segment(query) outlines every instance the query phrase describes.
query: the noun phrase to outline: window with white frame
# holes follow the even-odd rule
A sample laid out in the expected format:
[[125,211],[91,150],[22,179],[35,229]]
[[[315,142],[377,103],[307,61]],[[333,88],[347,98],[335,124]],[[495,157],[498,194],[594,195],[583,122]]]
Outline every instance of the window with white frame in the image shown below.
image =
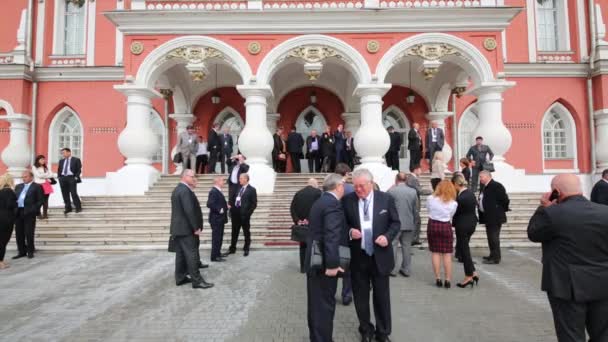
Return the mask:
[[157,139],[158,149],[155,154],[151,157],[153,163],[162,163],[163,155],[163,144],[165,132],[164,124],[159,114],[153,111],[154,112],[150,112],[151,120],[151,127]]
[[543,150],[545,159],[568,159],[573,158],[573,149],[571,145],[572,141],[570,122],[564,116],[565,114],[561,113],[554,109],[552,109],[545,117],[543,124]]
[[469,109],[464,112],[461,118],[458,132],[459,138],[458,145],[459,143],[459,155],[461,158],[466,156],[471,146],[475,144],[475,138],[474,133],[479,123],[479,119],[476,113]]
[[87,6],[86,1],[82,0],[57,0],[55,3],[55,21],[53,54],[58,55],[85,55],[85,50],[86,12]]
[[227,128],[229,132],[232,137],[233,143],[233,155],[237,154],[239,150],[238,145],[238,140],[241,133],[244,127],[244,123],[239,114],[231,108],[226,108],[219,114],[214,121],[214,123],[218,123],[220,126],[220,132],[222,132]]
[[61,157],[61,150],[64,148],[70,148],[74,157],[82,158],[82,147],[83,129],[80,121],[76,113],[74,113],[70,108],[65,108],[57,114],[50,128],[51,146],[49,159],[53,161],[58,161]]
[[394,108],[391,108],[383,114],[383,126],[386,128],[392,126],[396,132],[400,134],[402,143],[400,148],[399,157],[400,159],[407,158],[407,149],[408,135],[410,127],[408,122],[403,113]]
[[565,0],[537,0],[536,3],[537,42],[539,51],[565,51],[569,50],[569,37],[567,19],[567,4]]

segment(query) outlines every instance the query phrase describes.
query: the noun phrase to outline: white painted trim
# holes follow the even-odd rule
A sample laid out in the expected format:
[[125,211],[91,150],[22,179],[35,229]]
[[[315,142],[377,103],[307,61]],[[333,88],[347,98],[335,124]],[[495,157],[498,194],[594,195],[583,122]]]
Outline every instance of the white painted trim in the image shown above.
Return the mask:
[[22,79],[30,81],[32,80],[32,74],[33,74],[30,70],[29,66],[22,64],[9,64],[5,65],[0,65],[0,80],[5,79]]
[[507,63],[508,60],[507,47],[506,28],[505,30],[502,30],[501,35],[502,47],[502,51],[503,63]]
[[161,161],[154,161],[151,157],[152,164],[160,163],[164,169],[164,163],[166,158],[162,157],[165,153],[165,145],[167,138],[167,134],[168,130],[165,126],[163,118],[157,110],[153,106],[151,109],[152,116],[155,118],[151,118],[150,123],[150,129],[152,129],[154,120],[155,121],[159,122],[162,128],[162,140],[159,148],[161,157]]
[[86,17],[88,19],[85,25],[87,34],[86,43],[86,62],[87,66],[93,66],[95,58],[95,42],[96,20],[96,1],[87,1],[87,8]]
[[[116,28],[116,32],[115,53],[115,65],[119,66],[123,65],[124,52],[123,51],[124,37],[122,33],[118,28]],[[124,0],[117,0],[116,10],[124,10]]]
[[586,25],[585,0],[577,0],[577,19],[579,47],[579,54],[581,61],[586,61],[589,57],[587,41],[587,34],[586,30],[587,24]]
[[[545,169],[544,141],[544,123],[548,115],[553,111],[557,112],[560,115],[561,119],[565,121],[569,127],[567,127],[567,132],[571,135],[566,137],[566,144],[571,144],[574,146],[567,146],[567,148],[571,148],[571,156],[563,159],[573,159],[573,162],[575,169],[563,169],[564,172],[575,170],[578,170],[578,142],[576,130],[576,124],[570,111],[560,103],[557,102],[552,104],[544,114],[540,122],[541,140],[542,168],[543,166],[543,173],[563,171],[559,169]],[[552,159],[553,160],[564,160],[562,159]]]
[[53,18],[54,16],[53,25],[53,36],[52,55],[62,55],[63,53],[62,49],[63,45],[64,38],[62,32],[63,30],[65,17],[64,14],[65,9],[62,2],[58,0],[54,0],[54,7]]
[[529,61],[531,63],[535,63],[537,59],[536,30],[536,9],[535,0],[526,0],[527,27],[528,39]]
[[[60,156],[55,156],[53,150],[57,137],[57,131],[58,127],[56,127],[61,121],[62,118],[70,114],[75,116],[80,126],[81,130],[81,154],[80,158],[83,163],[83,173],[84,175],[85,145],[85,132],[83,123],[79,115],[72,109],[68,105],[56,112],[49,126],[48,139],[48,148],[47,161],[48,159],[50,164],[58,163]],[[54,157],[57,157],[57,160],[53,160]]]
[[37,5],[36,32],[35,61],[35,65],[42,65],[44,58],[44,47],[45,25],[46,5],[46,1],[39,2],[38,0]]
[[238,111],[237,111],[233,108],[230,106],[226,106],[217,114],[213,121],[213,124],[220,122],[225,117],[229,115],[235,116],[243,127],[245,127],[245,123],[242,118]]
[[551,174],[570,173],[578,173],[581,171],[577,168],[573,169],[543,169],[543,173],[547,174]]
[[344,63],[354,76],[358,83],[367,84],[371,82],[371,71],[365,59],[357,50],[347,43],[339,39],[330,36],[322,35],[303,35],[297,37],[291,38],[272,49],[264,58],[260,64],[257,73],[257,80],[258,84],[265,85],[270,83],[275,72],[283,65],[282,60],[288,53],[299,46],[312,45],[317,45],[328,46],[334,49],[346,59],[352,61]]
[[[464,146],[468,146],[466,148],[467,152],[472,145],[474,143],[470,141],[465,143],[461,140],[462,138],[463,125],[464,119],[468,116],[472,116],[476,117],[479,123],[479,117],[474,108],[477,103],[472,103],[464,110],[458,121],[458,135],[454,141],[458,141],[458,147]],[[454,153],[454,155],[458,155],[459,158],[463,158],[466,157],[466,152],[462,156],[460,151],[456,150],[457,153]],[[476,126],[473,130],[473,133],[476,129]]]
[[520,63],[504,64],[504,73],[506,77],[531,77],[533,78],[540,77],[544,78],[549,77],[567,77],[588,78],[588,64],[573,64],[575,63],[563,64],[527,63],[518,64]]
[[14,110],[12,106],[8,101],[0,99],[0,108],[4,109],[6,113],[6,116],[10,116],[15,115],[15,114]]
[[559,41],[564,44],[563,48],[559,48],[558,50],[563,51],[571,51],[570,36],[570,23],[568,0],[563,0],[558,2],[562,9],[562,22],[558,24],[558,28],[561,36],[563,37],[558,37]]

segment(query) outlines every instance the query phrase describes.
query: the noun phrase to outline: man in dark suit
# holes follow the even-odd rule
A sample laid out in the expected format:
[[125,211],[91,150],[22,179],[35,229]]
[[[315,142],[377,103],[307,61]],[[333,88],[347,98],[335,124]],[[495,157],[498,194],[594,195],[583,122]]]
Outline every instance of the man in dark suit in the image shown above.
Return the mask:
[[[359,331],[362,336],[362,341],[372,341],[375,335],[376,341],[389,341],[392,327],[390,300],[389,276],[395,265],[393,250],[391,243],[400,231],[400,222],[395,202],[391,196],[386,193],[373,190],[373,175],[366,169],[359,169],[352,174],[355,192],[344,197],[343,204],[347,225],[351,239],[350,243],[351,253],[351,277],[356,310],[359,321]],[[375,329],[371,322],[370,317],[369,297],[371,288],[373,288],[373,303],[376,325]]]
[[27,255],[28,258],[33,258],[35,250],[34,237],[35,237],[36,217],[39,213],[43,202],[43,191],[41,186],[33,181],[33,173],[30,171],[23,171],[22,178],[23,183],[16,185],[15,192],[17,199],[17,209],[15,223],[15,231],[18,253],[13,259],[18,259]]
[[321,158],[322,156],[321,172],[332,172],[335,165],[335,138],[331,132],[331,128],[327,125],[326,131],[322,134],[321,139]]
[[[310,210],[309,221],[310,234],[308,239],[305,266],[307,274],[307,315],[310,338],[310,342],[328,342],[333,341],[333,323],[336,302],[335,295],[337,288],[337,274],[344,271],[340,266],[339,246],[346,243],[347,237],[343,210],[340,200],[344,193],[344,182],[342,176],[335,174],[329,174],[324,180],[323,187],[324,193],[315,201]],[[313,241],[317,241],[322,251],[324,268],[320,269],[310,267]]]
[[295,127],[293,127],[287,138],[287,150],[290,156],[293,172],[297,173],[301,173],[301,166],[300,159],[302,159],[303,152],[304,140],[301,134],[297,132]]
[[528,236],[531,241],[542,243],[542,258],[543,268],[541,289],[546,292],[552,309],[558,342],[586,341],[585,327],[590,341],[608,341],[608,210],[603,206],[589,201],[583,196],[579,178],[572,174],[563,174],[555,177],[551,183],[552,192],[543,195],[539,207],[530,220],[528,228]]
[[233,139],[229,131],[229,128],[225,127],[223,133],[220,137],[220,142],[222,147],[221,150],[221,172],[224,173],[225,171],[225,165],[230,168],[230,159],[232,155],[233,149]]
[[243,249],[245,257],[249,255],[251,242],[250,221],[252,215],[257,206],[257,193],[255,188],[249,184],[249,175],[246,173],[242,173],[239,178],[240,187],[233,203],[231,203],[231,210],[232,230],[231,243],[228,254],[232,254],[236,253],[236,247],[240,231],[242,226],[245,241]]
[[432,171],[432,162],[435,152],[442,151],[445,141],[445,137],[443,129],[439,128],[437,121],[432,121],[431,126],[427,131],[426,138],[426,156],[429,161],[430,170]]
[[[309,225],[309,216],[311,208],[314,202],[321,196],[322,192],[319,188],[318,181],[314,178],[309,178],[307,186],[295,193],[290,206],[290,211],[293,222],[298,225]],[[305,272],[304,262],[307,245],[305,242],[300,242],[300,272],[303,273]]]
[[70,148],[63,148],[62,151],[63,159],[59,161],[57,172],[65,208],[64,215],[72,211],[72,206],[71,201],[73,200],[77,213],[82,211],[81,202],[77,190],[77,184],[82,182],[80,178],[82,166],[80,159],[72,156]]
[[602,178],[594,186],[591,192],[590,199],[592,202],[605,205],[608,205],[608,169],[604,169],[602,173]]
[[211,261],[214,262],[221,262],[225,261],[221,253],[221,249],[224,233],[224,227],[228,220],[228,206],[225,198],[222,192],[222,188],[225,183],[225,178],[222,176],[218,176],[214,178],[214,185],[209,192],[209,193],[206,205],[209,210],[209,221],[212,231],[212,238]]
[[500,239],[501,225],[507,222],[506,212],[510,210],[509,205],[510,200],[503,185],[498,182],[493,180],[490,172],[486,171],[480,171],[480,180],[484,187],[479,196],[479,220],[480,224],[485,224],[488,243],[490,251],[490,255],[483,258],[485,264],[499,264],[501,260]]
[[408,149],[410,154],[410,158],[409,169],[411,170],[414,166],[419,165],[422,157],[422,153],[423,147],[422,140],[419,129],[419,123],[414,123],[412,127],[408,133]]
[[394,170],[399,170],[399,154],[401,147],[402,141],[401,134],[395,131],[393,126],[390,126],[387,128],[390,140],[390,145],[388,150],[385,156],[386,160],[387,166],[392,168]]
[[346,162],[345,145],[346,136],[342,124],[339,124],[335,133],[334,132],[334,137],[335,155],[334,168],[338,163],[342,163]]
[[352,136],[352,132],[350,131],[346,131],[345,148],[345,152],[346,158],[345,162],[349,167],[351,170],[354,168],[355,162],[355,157],[356,153],[354,145],[354,139]]
[[231,159],[230,160],[228,171],[229,197],[228,197],[230,205],[233,205],[238,191],[240,186],[239,180],[241,174],[249,172],[249,165],[246,165],[244,155],[239,154]]
[[215,173],[216,165],[217,162],[220,158],[221,150],[222,146],[218,132],[220,128],[219,123],[215,123],[212,128],[209,132],[208,138],[209,164],[209,173]]
[[470,187],[473,192],[477,192],[478,187],[479,183],[479,173],[484,170],[484,166],[487,162],[492,160],[494,155],[492,151],[489,146],[483,144],[483,137],[479,136],[476,139],[476,144],[470,147],[466,155],[466,158],[473,162],[472,172],[471,176]]
[[320,154],[321,140],[317,134],[317,130],[312,130],[310,136],[306,140],[306,144],[307,148],[306,157],[308,161],[308,168],[310,173],[320,172],[322,161],[321,152]]
[[273,168],[276,172],[281,172],[282,160],[279,158],[282,152],[282,141],[281,137],[283,133],[283,129],[282,127],[278,127],[274,135],[273,136],[273,148],[272,152]]
[[199,270],[200,258],[198,250],[198,238],[202,232],[203,220],[200,204],[194,191],[197,182],[194,171],[190,169],[183,170],[181,181],[174,190],[171,197],[171,214],[170,233],[174,243],[176,256],[175,269],[175,275],[176,285],[180,286],[191,282],[193,288],[199,288],[203,289],[212,287],[213,284],[207,283],[201,275]]

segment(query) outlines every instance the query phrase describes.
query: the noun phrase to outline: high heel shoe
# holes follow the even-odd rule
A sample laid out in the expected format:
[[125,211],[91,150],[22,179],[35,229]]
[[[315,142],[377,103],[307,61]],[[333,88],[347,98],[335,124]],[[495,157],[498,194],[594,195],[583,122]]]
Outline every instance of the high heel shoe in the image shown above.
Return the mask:
[[443,287],[443,283],[441,279],[436,279],[436,286],[440,288]]
[[470,285],[472,289],[474,286],[474,279],[472,279],[464,283],[456,283],[457,287],[462,288],[466,288]]
[[451,288],[451,282],[449,280],[445,280],[444,283],[444,287],[447,289]]
[[475,275],[475,277],[474,275],[472,279],[475,283],[475,285],[478,285],[479,280],[479,276],[477,275]]

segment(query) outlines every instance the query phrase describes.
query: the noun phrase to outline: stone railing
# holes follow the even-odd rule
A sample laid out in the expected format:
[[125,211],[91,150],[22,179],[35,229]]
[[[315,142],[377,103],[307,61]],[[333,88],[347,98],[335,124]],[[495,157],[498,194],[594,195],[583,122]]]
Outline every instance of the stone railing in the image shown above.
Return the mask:
[[551,63],[573,63],[575,62],[573,57],[575,53],[571,52],[553,52],[539,51],[537,59],[538,62]]

